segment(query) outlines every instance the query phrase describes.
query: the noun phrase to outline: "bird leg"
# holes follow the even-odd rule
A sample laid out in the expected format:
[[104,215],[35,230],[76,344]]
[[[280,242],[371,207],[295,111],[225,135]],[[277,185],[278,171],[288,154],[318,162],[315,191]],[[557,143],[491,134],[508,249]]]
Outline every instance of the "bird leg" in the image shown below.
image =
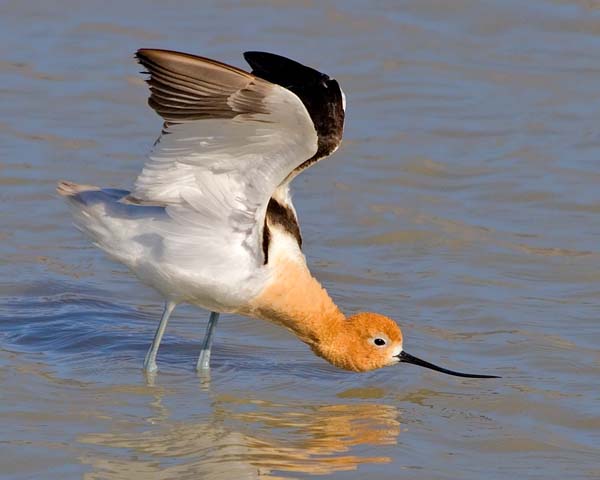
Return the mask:
[[210,366],[211,347],[216,327],[220,314],[216,312],[211,312],[205,336],[200,354],[198,360],[196,367],[197,371],[208,370]]
[[157,353],[165,330],[171,314],[176,307],[176,303],[170,301],[166,301],[161,319],[152,343],[146,355],[144,362],[144,370],[149,373],[155,372],[157,370],[156,359]]

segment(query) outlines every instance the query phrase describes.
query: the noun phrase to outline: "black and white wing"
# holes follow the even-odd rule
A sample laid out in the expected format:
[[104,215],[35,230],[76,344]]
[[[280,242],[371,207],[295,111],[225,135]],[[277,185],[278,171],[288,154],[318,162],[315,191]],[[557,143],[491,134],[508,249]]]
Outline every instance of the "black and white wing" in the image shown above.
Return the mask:
[[[135,56],[149,73],[148,83],[151,91],[149,104],[164,120],[163,132],[135,184],[132,200],[167,204],[167,214],[175,221],[174,235],[206,240],[207,246],[211,240],[221,245],[232,245],[240,242],[255,252],[259,261],[262,229],[268,203],[275,190],[293,174],[317,159],[332,152],[340,144],[343,124],[343,99],[339,86],[331,84],[329,78],[315,71],[321,78],[307,78],[306,72],[278,68],[274,59],[307,68],[279,56],[256,52],[247,53],[246,58],[254,69],[252,74],[213,60],[173,51],[142,49]],[[341,113],[336,136],[322,127],[333,114],[332,103]],[[319,105],[327,106],[326,114],[319,114]]]

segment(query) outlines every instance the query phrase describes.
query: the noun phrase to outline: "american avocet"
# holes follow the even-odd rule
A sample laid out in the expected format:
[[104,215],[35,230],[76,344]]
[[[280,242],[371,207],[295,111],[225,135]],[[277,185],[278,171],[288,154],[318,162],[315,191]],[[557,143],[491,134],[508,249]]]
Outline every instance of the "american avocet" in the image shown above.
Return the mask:
[[347,318],[308,269],[301,247],[302,241],[297,217],[289,192],[289,183],[298,173],[332,153],[341,143],[345,112],[345,97],[337,81],[322,73],[281,56],[260,52],[247,52],[243,55],[252,68],[252,73],[209,59],[166,50],[140,49],[135,56],[147,70],[150,89],[149,105],[164,119],[163,130],[132,192],[64,182],[57,189],[72,205],[77,226],[112,257],[128,266],[141,281],[153,287],[165,297],[165,307],[155,336],[144,362],[145,371],[156,371],[156,355],[169,318],[178,303],[187,302],[212,311],[196,369],[208,369],[213,338],[220,312],[234,313],[268,320],[290,329],[318,355],[338,367],[354,371],[365,371],[404,362],[463,377],[491,378],[447,370],[405,353],[401,330],[393,320],[377,313],[360,313]]

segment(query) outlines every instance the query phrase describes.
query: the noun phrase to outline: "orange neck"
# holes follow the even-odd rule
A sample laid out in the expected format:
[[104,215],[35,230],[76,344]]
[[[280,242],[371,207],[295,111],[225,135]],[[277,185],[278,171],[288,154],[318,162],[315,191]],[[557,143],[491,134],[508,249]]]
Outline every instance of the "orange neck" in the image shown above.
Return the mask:
[[273,275],[266,288],[251,303],[251,309],[249,313],[253,316],[277,323],[291,330],[303,341],[319,354],[319,345],[331,343],[342,329],[346,318],[330,297],[327,292],[311,274],[306,265],[296,259],[278,257],[273,263]]

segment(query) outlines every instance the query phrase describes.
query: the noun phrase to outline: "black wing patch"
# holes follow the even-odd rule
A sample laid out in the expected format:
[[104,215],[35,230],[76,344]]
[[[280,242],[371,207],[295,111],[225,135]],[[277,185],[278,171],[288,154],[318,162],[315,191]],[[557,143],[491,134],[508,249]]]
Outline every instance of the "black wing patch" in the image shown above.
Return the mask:
[[263,230],[263,243],[262,243],[264,259],[264,264],[268,264],[268,252],[271,239],[270,226],[278,225],[283,228],[286,232],[294,237],[301,249],[302,245],[302,239],[299,225],[296,217],[292,209],[288,206],[280,203],[272,197],[268,203]]
[[342,92],[338,82],[327,75],[283,56],[264,52],[245,52],[244,57],[252,68],[252,74],[258,77],[281,86],[291,91],[298,96],[305,106],[314,124],[318,137],[318,149],[314,156],[307,160],[294,170],[295,175],[317,161],[333,153],[341,143],[345,117]]

